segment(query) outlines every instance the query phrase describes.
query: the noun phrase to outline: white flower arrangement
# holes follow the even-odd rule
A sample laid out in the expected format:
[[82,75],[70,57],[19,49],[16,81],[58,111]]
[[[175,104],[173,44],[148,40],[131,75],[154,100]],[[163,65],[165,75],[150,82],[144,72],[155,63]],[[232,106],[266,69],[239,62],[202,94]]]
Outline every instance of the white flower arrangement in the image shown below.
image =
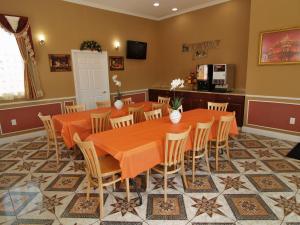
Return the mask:
[[118,74],[117,76],[116,74],[112,76],[112,80],[116,86],[117,88],[117,99],[120,100],[121,100],[121,92],[120,94],[121,81],[120,81],[116,78],[118,78]]
[[184,88],[184,80],[179,78],[177,79],[172,80],[171,85],[170,91],[174,91],[174,96],[172,101],[171,102],[171,108],[174,110],[178,110],[178,109],[182,104],[182,102],[183,98],[177,97],[175,96],[175,92],[176,88]]

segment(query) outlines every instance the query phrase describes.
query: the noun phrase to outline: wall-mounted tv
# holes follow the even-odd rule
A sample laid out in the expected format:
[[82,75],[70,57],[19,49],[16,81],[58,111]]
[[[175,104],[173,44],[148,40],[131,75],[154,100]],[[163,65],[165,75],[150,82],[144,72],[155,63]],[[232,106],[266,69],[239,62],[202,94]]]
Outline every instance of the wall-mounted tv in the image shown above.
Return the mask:
[[128,40],[127,43],[127,54],[126,58],[131,59],[146,59],[147,51],[147,43],[143,42]]

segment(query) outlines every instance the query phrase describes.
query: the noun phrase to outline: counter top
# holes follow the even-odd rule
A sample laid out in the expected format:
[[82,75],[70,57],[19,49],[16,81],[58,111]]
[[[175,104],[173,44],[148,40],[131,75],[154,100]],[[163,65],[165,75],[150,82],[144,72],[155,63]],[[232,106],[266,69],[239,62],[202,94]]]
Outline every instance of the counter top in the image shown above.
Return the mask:
[[[219,92],[203,91],[194,90],[187,88],[181,88],[183,89],[178,89],[175,91],[182,92],[190,92],[195,93],[212,94],[228,95],[232,95],[245,96],[245,93],[241,91],[237,91],[237,90],[230,92]],[[148,89],[157,90],[163,90],[170,91],[170,89],[165,87],[153,87]]]

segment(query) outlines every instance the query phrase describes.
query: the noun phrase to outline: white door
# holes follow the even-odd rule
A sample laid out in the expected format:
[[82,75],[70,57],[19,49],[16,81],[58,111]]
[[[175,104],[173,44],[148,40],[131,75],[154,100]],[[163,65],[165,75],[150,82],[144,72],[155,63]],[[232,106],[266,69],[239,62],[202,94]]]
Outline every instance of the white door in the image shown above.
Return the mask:
[[107,52],[101,52],[103,53],[86,51],[72,50],[72,54],[73,70],[75,86],[77,104],[85,104],[87,109],[91,109],[96,108],[96,101],[110,101],[109,77],[108,70],[108,61]]

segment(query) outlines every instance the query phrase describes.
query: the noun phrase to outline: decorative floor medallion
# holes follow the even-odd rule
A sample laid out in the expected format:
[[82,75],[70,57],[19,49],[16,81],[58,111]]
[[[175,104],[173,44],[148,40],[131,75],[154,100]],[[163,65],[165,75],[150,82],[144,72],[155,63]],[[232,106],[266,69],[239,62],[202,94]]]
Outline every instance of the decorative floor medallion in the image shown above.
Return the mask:
[[[186,178],[187,178],[188,188],[187,188],[183,185],[186,193],[193,193],[197,192],[201,193],[204,192],[211,193],[218,192],[218,190],[216,186],[211,177],[212,176],[206,175],[195,175],[195,180],[193,184],[192,179],[192,175],[187,175]],[[182,181],[183,183],[183,180]]]
[[238,142],[244,146],[244,147],[249,148],[265,148],[267,147],[260,142],[261,141],[255,140],[241,140]]
[[185,207],[183,199],[183,196],[178,194],[168,194],[167,202],[165,204],[164,199],[164,195],[160,194],[149,194],[148,197],[147,212],[146,216],[148,220],[186,220],[187,218]]
[[11,225],[52,225],[54,221],[55,220],[39,219],[18,219],[18,220],[12,223]]
[[246,176],[249,180],[256,188],[258,191],[263,192],[289,192],[293,191],[276,176],[272,174],[247,174]]
[[237,173],[239,172],[235,166],[234,166],[232,162],[228,161],[219,161],[219,167],[218,171],[216,171],[215,166],[215,161],[211,161],[210,163],[211,171],[215,173]]
[[47,143],[45,142],[32,142],[28,144],[23,147],[22,148],[22,149],[29,150],[38,150],[45,146]]
[[195,198],[192,197],[192,200],[196,203],[191,206],[198,209],[195,216],[198,216],[202,214],[206,214],[210,217],[211,217],[215,214],[219,214],[220,215],[225,216],[223,212],[218,208],[222,207],[223,206],[217,203],[217,197],[216,197],[209,199],[207,199],[204,195],[201,199]]
[[3,172],[17,164],[19,161],[17,160],[1,160],[0,163],[0,172]]
[[128,213],[130,213],[136,216],[139,216],[135,208],[139,206],[138,204],[139,198],[131,198],[129,202],[128,201],[126,197],[125,198],[121,198],[117,196],[114,196],[116,202],[110,205],[114,208],[113,209],[109,214],[109,215],[117,213],[119,213],[123,216],[124,216]]
[[53,151],[49,151],[49,155],[48,158],[47,157],[47,151],[43,150],[44,151],[37,151],[32,154],[28,157],[27,156],[27,160],[43,160],[48,159],[50,158],[56,153]]
[[250,154],[247,150],[241,149],[236,149],[238,150],[234,150],[230,151],[230,157],[233,159],[254,159],[253,155]]
[[82,181],[84,179],[85,175],[80,175],[65,174],[61,175],[58,175],[45,190],[46,191],[76,191],[78,187]]
[[3,173],[1,174],[0,175],[0,190],[3,190],[8,189],[14,186],[15,185],[25,177],[27,176],[27,174],[15,173]]
[[248,189],[245,185],[244,187],[245,182],[241,181],[240,176],[234,177],[229,176],[225,177],[219,177],[220,180],[221,178],[221,182],[219,182],[225,186],[225,190],[227,190],[231,188],[234,188],[236,190],[244,189]]
[[267,205],[259,195],[253,194],[225,194],[224,196],[226,199],[231,209],[235,216],[238,220],[277,220],[278,218],[273,212]]
[[32,192],[10,192],[9,194],[7,193],[3,195],[0,199],[0,215],[13,216],[18,215],[31,201],[37,194],[38,193]]
[[270,198],[273,200],[278,203],[275,206],[282,208],[284,212],[284,216],[287,216],[291,214],[291,213],[295,213],[296,215],[300,216],[300,203],[298,203],[295,196],[289,197],[291,198],[286,198],[282,196],[278,197],[280,198]]
[[283,159],[278,159],[280,160],[261,160],[265,165],[269,167],[272,171],[280,173],[281,172],[299,172],[300,170],[293,165],[287,161]]
[[35,173],[54,173],[59,172],[69,163],[66,161],[60,161],[58,167],[56,161],[46,161],[44,164],[37,169],[36,168]]
[[[86,198],[86,194],[84,193],[77,193],[70,202],[61,216],[63,218],[99,218],[99,195],[97,194],[90,194],[90,198],[88,201]],[[108,195],[104,193],[104,205]],[[104,210],[106,214],[108,212]]]

